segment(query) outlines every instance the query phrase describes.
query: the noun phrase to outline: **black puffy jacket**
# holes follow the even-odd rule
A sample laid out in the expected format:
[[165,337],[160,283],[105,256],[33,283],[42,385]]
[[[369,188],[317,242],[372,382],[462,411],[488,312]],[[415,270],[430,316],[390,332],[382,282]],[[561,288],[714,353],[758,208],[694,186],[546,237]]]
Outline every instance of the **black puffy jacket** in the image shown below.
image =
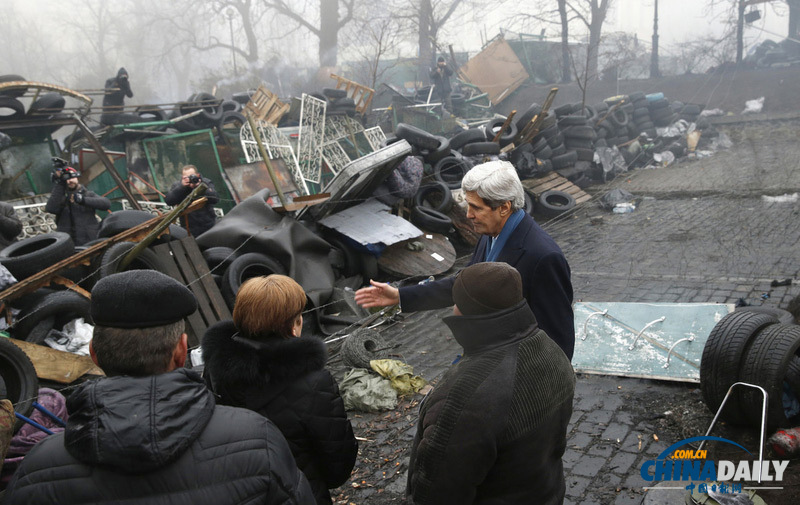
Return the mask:
[[[45,206],[45,211],[56,215],[57,231],[67,233],[72,237],[75,246],[82,245],[97,238],[99,224],[95,212],[97,210],[108,210],[111,204],[109,199],[98,195],[80,185],[73,191],[68,189],[65,184],[54,184],[51,194]],[[80,204],[72,201],[75,193],[82,193],[84,202]]]
[[205,379],[225,404],[248,408],[267,417],[276,424],[286,438],[299,467],[309,480],[318,504],[330,504],[331,499],[328,489],[342,485],[350,476],[357,454],[357,443],[335,380],[324,367],[327,355],[324,345],[319,339],[311,337],[283,339],[269,339],[257,349],[232,338],[238,332],[232,321],[223,321],[207,329],[202,343]]
[[305,478],[297,469],[285,441],[274,425],[264,418],[246,410],[219,406],[196,372],[180,369],[166,374],[139,378],[125,376],[101,379],[84,384],[70,395],[67,404],[70,415],[65,432],[48,437],[31,450],[14,476],[5,494],[3,504],[38,504],[57,503],[61,505],[104,503],[194,505],[203,503],[224,504],[313,504],[314,500]]
[[[181,226],[186,228],[188,223],[188,231],[193,237],[197,237],[215,225],[216,221],[216,215],[213,207],[219,200],[214,183],[209,179],[205,177],[201,177],[202,181],[207,186],[207,190],[205,194],[197,198],[205,197],[207,201],[206,205],[199,209],[181,218]],[[170,190],[165,196],[164,200],[168,205],[175,206],[179,204],[191,193],[193,189],[179,182],[174,184]]]

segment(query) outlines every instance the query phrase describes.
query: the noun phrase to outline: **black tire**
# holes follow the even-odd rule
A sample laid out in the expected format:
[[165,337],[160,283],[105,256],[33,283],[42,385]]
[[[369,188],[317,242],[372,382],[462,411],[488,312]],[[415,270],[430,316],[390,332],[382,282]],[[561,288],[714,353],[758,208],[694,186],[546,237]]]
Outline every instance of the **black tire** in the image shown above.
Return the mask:
[[202,254],[210,270],[216,274],[222,274],[239,255],[233,248],[227,247],[212,247],[203,251]]
[[60,93],[51,92],[43,95],[32,103],[29,107],[27,112],[27,116],[31,116],[46,117],[58,114],[63,110],[66,102],[65,98]]
[[329,88],[322,88],[322,94],[326,97],[332,100],[335,100],[347,97],[347,92],[345,89]]
[[652,121],[654,122],[668,118],[672,117],[673,111],[669,108],[663,108],[659,109],[654,109],[649,115]]
[[377,278],[377,260],[373,255],[355,250],[338,237],[326,238],[331,247],[331,253],[328,258],[332,257],[336,258],[336,262],[332,264],[339,277],[351,277],[360,274],[366,283],[368,280]]
[[120,264],[130,251],[139,244],[133,242],[119,242],[109,247],[102,255],[98,272],[98,280],[113,274],[131,270],[139,270],[144,269],[164,272],[165,269],[161,261],[153,250],[149,248],[145,248],[123,271],[120,267]]
[[571,139],[567,138],[564,143],[565,147],[569,150],[584,149],[593,149],[593,141],[589,140],[577,139]]
[[388,135],[385,139],[381,141],[380,146],[382,148],[384,148],[397,142],[403,139],[401,139],[393,135]]
[[450,145],[451,149],[460,149],[466,145],[475,142],[486,142],[486,135],[484,130],[477,128],[472,128],[458,133],[450,139]]
[[274,274],[286,275],[286,270],[278,261],[271,257],[261,253],[247,253],[240,256],[233,261],[224,274],[222,284],[222,295],[231,310],[234,307],[236,296],[241,285],[249,278]]
[[198,116],[202,120],[208,123],[215,123],[219,121],[223,114],[222,101],[218,99],[209,93],[197,93],[191,101],[194,102],[186,107],[187,112],[191,112],[198,109],[202,111]]
[[788,325],[796,323],[794,316],[790,312],[776,307],[762,306],[744,306],[735,308],[735,312],[746,312],[764,314],[769,315],[776,319],[779,323]]
[[[24,416],[29,417],[33,409],[33,403],[38,397],[38,380],[35,369],[30,359],[17,345],[5,338],[0,338],[0,375],[2,382],[0,389],[0,398],[9,399],[13,405],[15,412]],[[14,425],[14,433],[25,423],[18,419]]]
[[438,146],[435,150],[431,150],[429,154],[424,158],[427,163],[434,166],[437,162],[451,154],[451,150],[449,142],[445,137],[441,136],[436,136],[439,142]]
[[563,143],[565,139],[564,135],[560,132],[548,139],[547,140],[548,145],[552,148],[555,148],[563,144]]
[[242,108],[242,104],[234,100],[224,100],[221,104],[222,109],[224,115],[224,112],[241,112]]
[[585,126],[587,123],[587,117],[582,115],[569,115],[565,116],[558,120],[558,125],[563,131],[566,127],[577,126]]
[[439,139],[435,136],[423,130],[408,124],[403,123],[399,123],[395,130],[395,135],[400,138],[404,139],[412,145],[423,149],[427,149],[431,150],[436,149],[439,145]]
[[647,118],[648,121],[650,117],[650,111],[647,107],[635,108],[632,117],[635,122],[641,122],[642,118]]
[[669,108],[670,104],[669,100],[665,98],[660,99],[649,102],[648,107],[652,111],[664,108]]
[[577,160],[577,153],[574,151],[566,151],[564,154],[552,157],[551,160],[553,169],[557,170],[563,168],[574,165]]
[[500,145],[493,142],[485,141],[487,142],[476,142],[465,145],[461,150],[462,154],[466,156],[479,155],[495,155],[500,153]]
[[226,127],[224,126],[231,124],[238,129],[247,124],[247,120],[244,115],[239,112],[233,111],[224,111],[218,124],[218,128],[220,131]]
[[545,143],[544,146],[537,151],[533,151],[537,159],[548,160],[553,156],[553,152],[551,147]]
[[[27,91],[27,88],[17,88],[15,89],[11,89],[0,92],[0,96],[4,96],[16,98],[22,97]],[[11,74],[0,76],[0,83],[19,81],[27,81],[24,77],[17,75]]]
[[597,135],[594,129],[590,126],[574,126],[563,132],[566,139],[577,139],[592,140],[596,139]]
[[549,141],[549,140],[558,135],[559,131],[558,125],[556,124],[543,129],[533,138],[533,142],[537,141],[539,138],[543,138]]
[[113,212],[104,219],[101,223],[98,232],[98,238],[108,238],[141,224],[156,216],[146,211],[136,210],[122,210]]
[[414,200],[415,206],[424,206],[444,214],[448,213],[453,206],[454,202],[450,188],[443,182],[436,181],[434,183],[421,187],[415,195]]
[[242,105],[246,105],[249,101],[252,96],[255,92],[255,90],[250,90],[243,92],[239,92],[232,94],[231,99],[237,102]]
[[618,107],[614,112],[609,115],[607,119],[616,128],[621,128],[628,125],[629,117],[627,113],[624,109]]
[[25,117],[25,110],[24,106],[20,101],[13,97],[0,95],[0,121],[14,121],[22,119]]
[[451,189],[457,189],[461,187],[461,181],[466,173],[471,167],[470,163],[462,158],[458,158],[453,156],[442,158],[433,168],[433,173],[435,180],[444,184]]
[[650,121],[648,121],[637,125],[640,131],[644,131],[647,130],[652,129],[656,126]]
[[165,110],[158,106],[152,105],[144,105],[136,108],[135,113],[144,121],[165,121],[168,119],[168,115]]
[[565,145],[564,147],[563,143],[555,147],[551,147],[551,160],[556,157],[564,155],[567,151]]
[[701,113],[702,109],[699,105],[695,104],[686,104],[679,112],[680,114],[684,114],[688,115],[695,116],[695,117]]
[[526,214],[533,215],[535,208],[534,198],[526,191],[524,191],[524,196],[525,204],[524,209]]
[[74,251],[74,244],[69,234],[60,232],[53,232],[28,238],[11,244],[0,252],[0,264],[4,265],[14,276],[17,280],[21,280],[41,271],[72,255]]
[[554,114],[558,117],[566,116],[572,113],[574,109],[572,104],[565,104],[558,107],[553,110]]
[[[767,418],[767,430],[771,432],[778,428],[795,426],[792,421],[786,417],[782,401],[783,383],[791,360],[795,358],[800,344],[800,326],[778,324],[767,327],[754,338],[750,347],[746,352],[745,357],[740,373],[740,381],[757,385],[765,389],[768,395]],[[740,392],[740,400],[743,413],[751,426],[759,426],[761,421],[762,401],[762,394],[752,388],[743,388]]]
[[576,203],[575,199],[569,194],[565,192],[557,190],[549,190],[540,194],[537,203],[537,212],[543,216],[548,217],[555,217],[564,213],[575,207]]
[[[76,292],[69,290],[64,290],[51,293],[47,295],[38,303],[27,311],[21,312],[11,330],[15,338],[42,345],[50,329],[56,328],[61,329],[65,324],[74,319],[83,318],[85,322],[92,324],[90,309],[90,300]],[[52,319],[50,328],[39,327],[36,331],[32,331],[41,323]]]
[[[734,312],[724,316],[712,329],[705,344],[700,365],[700,381],[702,395],[705,403],[712,412],[716,413],[730,386],[739,380],[739,372],[745,353],[755,336],[765,328],[778,323],[777,319],[767,314],[760,314],[753,312]],[[734,391],[729,398],[722,413],[722,419],[729,423],[740,424],[746,421],[739,400],[738,391]]]
[[542,110],[540,104],[533,103],[527,110],[517,117],[515,124],[519,132],[533,119],[536,115],[540,114]]
[[452,227],[452,220],[446,215],[429,208],[422,206],[415,206],[411,212],[411,223],[425,230],[438,233],[447,234]]
[[356,330],[347,337],[342,344],[341,353],[343,363],[348,367],[369,369],[371,360],[388,358],[389,346],[377,330],[370,328],[361,328]]
[[577,148],[575,151],[577,155],[577,161],[586,161],[591,162],[594,158],[594,152],[592,149]]
[[645,93],[641,92],[633,92],[628,95],[630,101],[632,102],[636,102],[642,100],[646,100]]
[[[487,140],[492,140],[500,129],[505,123],[506,118],[495,118],[484,126],[485,136]],[[517,135],[518,131],[516,123],[512,122],[505,130],[498,140],[501,147],[504,146],[512,142]]]

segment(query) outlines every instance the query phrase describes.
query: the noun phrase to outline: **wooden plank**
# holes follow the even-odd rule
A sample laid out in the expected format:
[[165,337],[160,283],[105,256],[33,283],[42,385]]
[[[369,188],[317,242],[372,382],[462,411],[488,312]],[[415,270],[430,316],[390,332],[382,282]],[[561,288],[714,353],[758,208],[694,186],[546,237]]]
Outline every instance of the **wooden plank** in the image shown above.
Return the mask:
[[[161,260],[163,268],[163,272],[183,284],[187,284],[181,273],[175,261],[171,252],[170,243],[165,243],[152,248]],[[189,343],[190,347],[195,347],[199,344],[199,340],[203,333],[197,334],[194,329],[199,327],[204,333],[205,327],[202,317],[197,310],[185,319],[186,323],[186,332],[189,337]]]
[[184,280],[184,284],[191,290],[198,302],[198,311],[202,320],[202,327],[195,327],[195,332],[199,338],[205,331],[209,325],[209,321],[216,322],[214,314],[212,310],[207,296],[201,285],[194,281],[198,276],[193,264],[188,259],[182,243],[178,241],[172,241],[168,244],[173,252],[173,257],[179,269]]
[[190,236],[180,240],[185,250],[190,261],[195,267],[201,283],[208,297],[210,305],[214,314],[214,321],[207,321],[210,325],[221,320],[231,319],[232,315],[226,304],[216,283],[213,279],[203,256],[195,240]]
[[96,366],[89,356],[83,356],[24,341],[9,338],[8,340],[18,346],[32,361],[38,378],[53,381],[62,384],[69,384],[86,374],[99,376],[103,376],[104,372]]
[[[454,247],[444,235],[431,233],[416,238],[410,239],[391,245],[383,251],[377,265],[384,271],[392,275],[400,277],[411,277],[437,275],[445,272],[451,268],[455,261],[456,255]],[[407,246],[415,242],[422,244],[422,250],[412,250]]]

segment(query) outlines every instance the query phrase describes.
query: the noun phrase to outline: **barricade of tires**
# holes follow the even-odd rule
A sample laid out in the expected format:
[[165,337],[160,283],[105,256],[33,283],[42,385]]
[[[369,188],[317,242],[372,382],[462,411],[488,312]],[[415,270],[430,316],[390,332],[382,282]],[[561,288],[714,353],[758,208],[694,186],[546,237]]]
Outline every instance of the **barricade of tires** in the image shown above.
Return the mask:
[[[800,424],[800,325],[794,324],[794,319],[790,313],[777,309],[758,307],[743,307],[725,316],[713,328],[705,345],[700,365],[700,377],[703,400],[711,411],[716,413],[733,383],[742,382],[759,386],[768,393],[767,417],[767,427],[771,431],[781,427],[790,427]],[[763,395],[758,389],[745,386],[736,386],[728,398],[721,413],[721,419],[729,424],[760,426],[761,422]]]
[[[13,89],[0,92],[0,129],[6,134],[13,137],[22,137],[31,141],[42,139],[58,130],[62,126],[45,126],[34,128],[4,129],[2,123],[9,121],[16,121],[28,119],[36,119],[40,120],[55,119],[60,117],[67,101],[61,94],[54,92],[41,94],[26,107],[20,99],[25,93],[27,89]],[[1,75],[0,82],[26,81],[24,77],[17,75]]]
[[[625,161],[628,170],[647,165],[653,161],[653,154],[669,150],[678,158],[686,154],[686,139],[681,135],[667,137],[664,128],[680,120],[695,124],[695,128],[703,131],[700,146],[718,134],[701,114],[703,106],[668,100],[662,93],[635,92],[630,94],[611,97],[595,105],[566,104],[553,108],[540,125],[539,133],[528,143],[516,146],[508,158],[515,165],[522,179],[540,177],[553,170],[581,187],[602,182],[616,174],[604,172],[595,159],[595,151],[599,148],[616,146]],[[521,131],[542,109],[535,102],[516,121],[516,130]],[[628,147],[638,139],[634,150]]]
[[[151,214],[145,211],[125,210],[112,213],[102,222],[98,232],[98,239],[76,248],[69,234],[60,232],[46,233],[18,241],[0,251],[0,263],[10,271],[19,282],[99,242],[140,224],[152,218]],[[10,305],[19,311],[10,330],[11,335],[15,338],[41,344],[53,328],[59,330],[68,322],[79,317],[90,323],[89,300],[75,291],[43,288],[12,301]],[[63,270],[59,274],[89,291],[98,280],[111,274],[120,272],[122,259],[137,245],[133,242],[117,242],[94,257],[89,265],[81,265]],[[152,248],[147,247],[123,270],[144,269],[150,269],[166,272],[166,268]],[[187,232],[179,226],[170,225],[170,235],[165,235],[155,241],[153,247],[169,239],[187,237]]]

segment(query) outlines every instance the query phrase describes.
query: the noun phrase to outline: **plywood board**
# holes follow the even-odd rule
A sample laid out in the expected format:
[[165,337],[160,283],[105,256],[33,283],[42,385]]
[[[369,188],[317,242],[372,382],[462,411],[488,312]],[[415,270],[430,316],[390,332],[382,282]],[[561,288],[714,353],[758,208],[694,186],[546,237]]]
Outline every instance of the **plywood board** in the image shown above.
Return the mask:
[[96,366],[89,356],[83,356],[24,341],[13,339],[7,339],[16,345],[29,357],[33,364],[38,378],[52,381],[62,384],[69,384],[86,374],[102,376],[104,372]]
[[452,243],[442,234],[426,234],[422,236],[394,244],[383,251],[378,261],[379,268],[392,275],[400,277],[411,277],[437,275],[444,273],[452,267],[456,258],[456,253]]
[[591,200],[591,196],[582,190],[577,186],[555,172],[551,172],[540,178],[528,179],[521,181],[524,187],[529,191],[538,197],[542,193],[549,190],[557,190],[565,192],[573,196],[578,204]]
[[512,49],[504,39],[498,38],[460,68],[460,72],[466,76],[470,82],[477,86],[482,91],[488,94],[492,103],[497,104],[506,98],[524,82],[530,77]]
[[[654,303],[576,302],[574,306],[574,314],[576,341],[573,366],[577,372],[645,378],[696,383],[700,381],[700,362],[706,341],[712,329],[721,318],[734,310],[733,304],[689,303]],[[597,313],[607,311],[605,315]]]

